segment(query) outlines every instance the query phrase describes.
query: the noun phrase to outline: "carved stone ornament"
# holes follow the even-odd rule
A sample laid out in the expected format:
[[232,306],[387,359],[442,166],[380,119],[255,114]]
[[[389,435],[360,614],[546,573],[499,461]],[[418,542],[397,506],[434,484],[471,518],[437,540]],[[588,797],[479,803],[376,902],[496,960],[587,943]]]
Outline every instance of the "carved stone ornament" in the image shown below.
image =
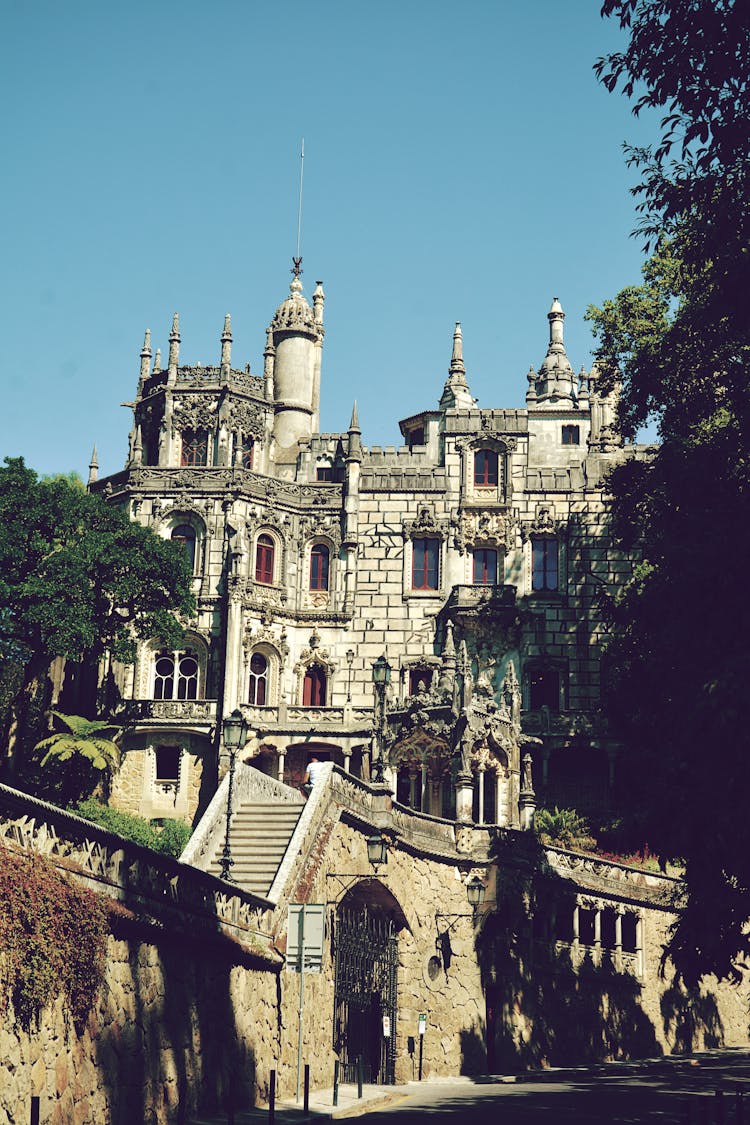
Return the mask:
[[214,396],[204,395],[190,395],[176,396],[174,402],[174,423],[179,430],[203,428],[209,429],[213,427],[216,421],[217,413],[217,403]]
[[512,515],[494,511],[473,510],[460,512],[454,530],[454,545],[461,554],[465,554],[467,550],[477,545],[488,545],[500,547],[506,550],[514,547],[516,521]]
[[341,542],[341,532],[338,512],[332,511],[326,512],[320,511],[313,514],[304,516],[300,519],[300,539],[304,543],[316,537],[328,539],[336,552],[340,549]]
[[299,280],[295,279],[292,284],[292,291],[290,295],[278,308],[271,322],[271,328],[274,333],[281,332],[299,332],[316,337],[318,333],[318,326],[315,321],[313,310],[302,295]]
[[420,507],[416,519],[412,521],[405,521],[403,527],[404,540],[429,537],[445,539],[447,533],[444,523],[438,521],[428,507]]
[[554,519],[551,506],[542,504],[537,508],[537,512],[533,521],[524,523],[521,532],[524,543],[533,536],[537,537],[545,535],[552,537],[557,536],[564,527],[564,522]]
[[241,430],[244,436],[259,440],[263,437],[265,428],[265,414],[256,404],[231,400],[224,404],[222,412],[222,420],[231,431]]

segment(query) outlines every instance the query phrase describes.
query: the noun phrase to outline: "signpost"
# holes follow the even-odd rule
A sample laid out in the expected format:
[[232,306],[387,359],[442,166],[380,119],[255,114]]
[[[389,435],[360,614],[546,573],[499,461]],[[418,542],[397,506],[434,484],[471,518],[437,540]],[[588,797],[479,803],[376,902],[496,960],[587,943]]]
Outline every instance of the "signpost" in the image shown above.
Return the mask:
[[287,968],[299,973],[298,1048],[296,1093],[296,1100],[299,1104],[302,1067],[304,994],[304,973],[309,972],[321,973],[325,927],[325,904],[289,904],[288,909],[287,940]]
[[418,1020],[419,1048],[418,1079],[421,1083],[422,1078],[424,1037],[426,1032],[426,1013],[420,1013]]

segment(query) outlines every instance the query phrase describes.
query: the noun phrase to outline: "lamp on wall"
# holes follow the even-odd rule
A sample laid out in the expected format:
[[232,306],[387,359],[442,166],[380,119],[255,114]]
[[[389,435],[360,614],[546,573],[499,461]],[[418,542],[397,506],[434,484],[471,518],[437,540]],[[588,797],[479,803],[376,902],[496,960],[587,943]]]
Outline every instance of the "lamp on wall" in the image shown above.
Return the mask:
[[351,687],[352,667],[355,654],[353,649],[347,649],[345,656],[348,667],[347,703],[351,703]]
[[373,765],[373,781],[377,784],[383,784],[385,780],[384,775],[384,754],[385,732],[386,702],[386,692],[391,676],[391,667],[383,653],[372,665],[372,679],[375,691],[377,708],[376,715],[375,729],[377,744],[377,753]]
[[237,752],[243,749],[247,740],[248,729],[246,720],[240,709],[236,708],[224,721],[222,728],[224,746],[230,753],[230,762],[226,814],[226,824],[225,839],[220,862],[220,877],[226,881],[231,881],[230,871],[234,863],[231,855],[230,838],[230,829],[232,810],[233,786]]
[[[377,877],[379,868],[387,863],[388,849],[388,842],[381,832],[376,829],[371,835],[366,838],[367,858]],[[356,883],[373,877],[356,873],[328,872],[325,879],[333,879],[337,880],[342,889],[338,896],[339,897],[348,890]],[[388,875],[380,875],[379,879],[385,879]],[[328,903],[337,901],[337,899],[332,899]]]
[[[486,882],[476,873],[466,880],[465,887],[468,903],[471,908],[471,913],[463,913],[449,914],[438,912],[435,916],[438,932],[448,934],[461,918],[471,918],[475,923],[479,907],[484,903],[486,895]],[[448,923],[447,929],[441,931],[440,924],[441,920]]]

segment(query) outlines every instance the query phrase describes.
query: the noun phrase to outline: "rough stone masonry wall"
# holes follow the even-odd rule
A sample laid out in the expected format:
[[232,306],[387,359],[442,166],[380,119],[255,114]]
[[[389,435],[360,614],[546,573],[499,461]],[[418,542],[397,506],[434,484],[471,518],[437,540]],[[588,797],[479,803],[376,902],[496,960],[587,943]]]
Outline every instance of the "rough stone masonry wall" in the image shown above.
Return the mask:
[[184,1120],[197,1110],[224,1110],[230,1097],[243,1107],[267,1099],[269,1070],[274,1066],[278,1039],[276,973],[270,967],[229,956],[233,944],[226,940],[194,942],[187,938],[141,933],[125,922],[108,942],[106,976],[96,1007],[79,1034],[65,1018],[59,1001],[43,1012],[39,1025],[27,1032],[15,1025],[9,1012],[0,1031],[0,1121],[9,1125],[27,1125],[32,1094],[40,1096],[41,1121],[47,1125],[161,1125]]

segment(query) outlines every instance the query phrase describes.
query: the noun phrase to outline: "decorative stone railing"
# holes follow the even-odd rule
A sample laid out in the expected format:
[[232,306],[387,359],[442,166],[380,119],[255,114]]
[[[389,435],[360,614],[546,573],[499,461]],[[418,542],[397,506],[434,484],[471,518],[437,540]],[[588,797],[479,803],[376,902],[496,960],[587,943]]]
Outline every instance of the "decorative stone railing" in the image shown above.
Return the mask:
[[117,718],[126,723],[153,721],[168,721],[183,724],[187,723],[212,724],[216,721],[217,707],[217,700],[126,700],[121,703],[116,712]]
[[475,610],[485,606],[500,609],[514,609],[516,604],[516,585],[489,585],[485,586],[469,585],[454,585],[446,603],[446,610]]
[[577,883],[594,881],[598,884],[607,884],[621,895],[630,895],[639,900],[646,898],[669,908],[678,904],[684,885],[681,879],[658,872],[649,871],[584,853],[575,852],[548,846],[544,850],[548,864],[558,875]]
[[331,732],[335,727],[343,733],[355,733],[370,734],[373,720],[373,709],[346,705],[342,707],[309,707],[281,705],[277,707],[245,705],[241,707],[243,714],[251,728],[262,731],[277,729],[281,730],[299,727],[309,728],[311,724],[325,728]]
[[[555,971],[555,962],[561,964],[567,960],[570,967],[579,968],[587,963],[596,968],[610,967],[618,972],[625,972],[637,977],[642,976],[642,954],[637,951],[629,951],[597,945],[588,945],[578,941],[569,942],[557,940],[552,943],[552,970]],[[550,954],[550,949],[546,943],[538,942],[536,945],[539,955]]]
[[535,710],[524,710],[522,714],[522,728],[524,732],[535,734],[548,733],[561,736],[584,735],[591,736],[602,732],[596,726],[590,714],[582,711],[566,711],[554,712],[546,708]]
[[269,904],[264,900],[183,863],[136,844],[83,819],[7,786],[0,784],[0,841],[17,850],[42,854],[94,889],[121,902],[139,915],[151,918],[159,925],[169,924],[173,930],[213,932],[221,930],[236,938],[258,956],[275,963],[279,960],[272,948],[270,935],[261,931],[261,925]]

